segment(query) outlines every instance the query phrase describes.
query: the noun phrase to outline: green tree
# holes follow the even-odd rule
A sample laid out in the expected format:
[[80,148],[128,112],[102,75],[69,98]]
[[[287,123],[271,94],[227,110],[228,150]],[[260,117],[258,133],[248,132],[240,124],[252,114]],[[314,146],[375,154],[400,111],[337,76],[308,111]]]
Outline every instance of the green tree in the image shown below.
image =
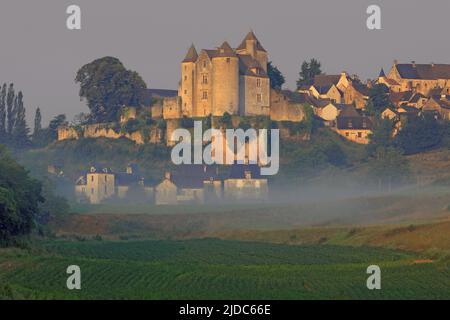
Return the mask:
[[371,115],[380,115],[385,109],[391,105],[388,94],[389,94],[389,90],[387,86],[383,84],[376,84],[370,89],[369,94],[369,98],[368,102],[366,106],[366,112]]
[[79,94],[81,99],[85,99],[90,110],[94,120],[103,122],[108,121],[116,121],[119,115],[122,106],[141,106],[143,99],[143,92],[146,87],[145,83],[137,73],[126,69],[122,63],[117,58],[109,57],[103,57],[83,66],[77,73],[75,81],[80,84],[80,90]]
[[14,85],[11,83],[9,86],[7,93],[6,103],[7,109],[7,132],[8,136],[11,136],[12,134],[13,129],[15,121],[15,112],[14,108],[15,94]]
[[320,74],[322,73],[321,68],[321,63],[317,60],[313,58],[309,62],[305,61],[303,62],[301,66],[301,70],[299,74],[299,79],[297,82],[297,87],[299,88],[303,85],[308,84],[313,80],[315,76]]
[[14,123],[12,135],[12,140],[17,147],[26,147],[29,143],[29,129],[26,122],[26,111],[24,105],[23,99],[23,95],[20,90],[16,97],[14,105],[15,120]]
[[7,86],[5,82],[1,88],[0,95],[0,142],[5,138],[6,132],[6,105]]
[[441,124],[435,119],[433,114],[424,113],[422,116],[409,117],[403,124],[402,128],[396,136],[395,140],[395,144],[403,150],[405,154],[413,154],[429,150],[440,145],[443,137],[443,129]]
[[372,133],[369,137],[369,143],[367,147],[368,154],[371,156],[375,155],[376,150],[380,148],[386,149],[393,146],[394,144],[392,136],[393,131],[394,127],[394,122],[387,118],[383,119],[379,117],[375,117],[373,123]]
[[0,243],[4,245],[9,244],[13,241],[15,237],[25,235],[30,233],[34,225],[34,220],[38,210],[39,203],[44,200],[41,194],[41,184],[36,180],[30,177],[27,171],[13,160],[3,146],[0,146]]
[[42,129],[42,118],[40,108],[38,107],[35,112],[34,125],[33,137],[37,136],[41,131]]
[[273,62],[269,62],[267,68],[270,81],[271,88],[278,90],[281,90],[282,87],[285,82],[285,78],[278,68],[271,63]]

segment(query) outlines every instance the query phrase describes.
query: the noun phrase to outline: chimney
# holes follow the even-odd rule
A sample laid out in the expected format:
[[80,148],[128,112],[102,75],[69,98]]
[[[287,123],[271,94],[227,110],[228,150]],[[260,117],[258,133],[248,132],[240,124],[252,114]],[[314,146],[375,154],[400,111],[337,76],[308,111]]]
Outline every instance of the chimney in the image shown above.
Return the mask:
[[435,63],[433,62],[431,62],[431,67],[434,67],[435,65]]
[[395,59],[393,63],[395,64],[393,65],[397,65],[398,64],[398,60]]
[[171,172],[167,171],[166,173],[165,171],[165,179],[170,180],[171,180],[172,177]]
[[373,87],[373,84],[371,79],[368,79],[367,82],[367,86],[369,89]]
[[411,61],[411,63],[414,69],[415,67],[416,69],[416,62],[415,61]]

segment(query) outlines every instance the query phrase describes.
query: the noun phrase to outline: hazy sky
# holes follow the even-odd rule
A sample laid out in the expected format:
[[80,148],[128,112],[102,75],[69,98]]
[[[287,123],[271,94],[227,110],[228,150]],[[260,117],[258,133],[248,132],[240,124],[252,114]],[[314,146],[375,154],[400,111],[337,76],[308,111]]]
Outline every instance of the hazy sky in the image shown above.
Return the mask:
[[[450,0],[218,0],[71,0],[1,0],[0,11],[0,82],[14,82],[17,88],[24,92],[28,118],[32,119],[35,107],[40,106],[45,120],[59,113],[66,113],[70,119],[79,112],[87,111],[87,107],[78,99],[78,86],[74,82],[76,71],[83,65],[97,58],[108,55],[117,57],[130,69],[138,71],[151,88],[176,89],[179,78],[179,64],[191,43],[195,43],[197,49],[217,47],[225,40],[236,47],[251,28],[269,53],[271,59],[286,76],[288,87],[294,88],[301,62],[312,57],[318,58],[322,63],[323,71],[330,74],[345,71],[359,74],[362,79],[376,76],[382,66],[388,70],[394,59],[406,62],[413,60],[424,63],[434,62],[450,63],[450,42],[447,37],[450,27]],[[82,10],[82,31],[70,31],[66,29],[66,8],[71,4],[78,4]],[[379,4],[382,9],[382,30],[371,31],[366,28],[366,8],[371,4]]]

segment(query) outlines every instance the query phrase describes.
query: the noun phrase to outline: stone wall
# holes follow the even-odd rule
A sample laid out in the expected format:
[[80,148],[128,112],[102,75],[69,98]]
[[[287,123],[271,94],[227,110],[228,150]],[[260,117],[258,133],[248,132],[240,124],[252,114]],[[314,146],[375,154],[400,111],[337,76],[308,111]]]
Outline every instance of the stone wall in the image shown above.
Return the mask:
[[305,117],[303,103],[296,103],[291,101],[285,96],[281,93],[275,90],[271,90],[271,99],[270,116],[271,120],[276,121],[286,121],[299,122],[303,121]]
[[112,124],[95,124],[91,125],[88,125],[77,128],[71,127],[62,127],[58,128],[58,141],[68,140],[72,139],[89,138],[106,138],[113,139],[126,138],[133,141],[137,144],[144,144],[146,139],[147,138],[150,143],[161,143],[162,138],[163,134],[161,130],[157,128],[152,128],[149,133],[148,137],[144,137],[143,133],[140,131],[136,131],[131,133],[123,132],[117,132],[112,126]]

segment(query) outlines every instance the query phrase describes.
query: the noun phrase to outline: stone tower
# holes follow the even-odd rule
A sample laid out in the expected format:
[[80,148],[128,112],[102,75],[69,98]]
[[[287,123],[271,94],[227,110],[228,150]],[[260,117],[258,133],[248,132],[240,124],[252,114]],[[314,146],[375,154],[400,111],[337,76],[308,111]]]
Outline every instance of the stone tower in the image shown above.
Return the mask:
[[189,49],[184,60],[182,62],[182,76],[181,83],[179,91],[179,95],[181,98],[182,104],[181,109],[183,114],[189,117],[193,117],[193,111],[195,103],[195,97],[196,67],[196,62],[198,58],[198,54],[193,44]]
[[224,42],[218,49],[216,54],[212,59],[214,71],[212,81],[213,81],[212,112],[213,116],[222,116],[226,111],[230,114],[238,114],[239,110],[239,58],[227,42]]

